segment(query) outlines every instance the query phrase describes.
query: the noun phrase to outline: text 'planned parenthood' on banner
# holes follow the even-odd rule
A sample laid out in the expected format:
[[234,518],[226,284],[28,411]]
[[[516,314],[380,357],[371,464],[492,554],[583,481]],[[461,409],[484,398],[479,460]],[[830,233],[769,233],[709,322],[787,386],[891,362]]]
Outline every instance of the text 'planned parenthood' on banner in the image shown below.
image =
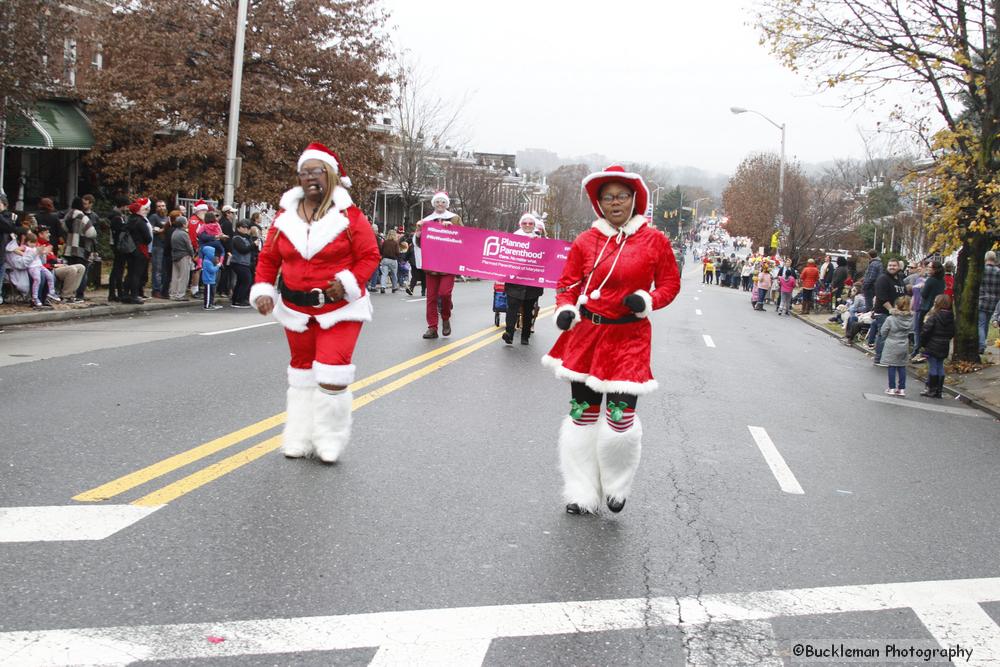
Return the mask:
[[559,240],[528,237],[501,232],[468,227],[446,226],[424,223],[421,239],[422,269],[427,270],[531,286],[555,288],[572,244]]

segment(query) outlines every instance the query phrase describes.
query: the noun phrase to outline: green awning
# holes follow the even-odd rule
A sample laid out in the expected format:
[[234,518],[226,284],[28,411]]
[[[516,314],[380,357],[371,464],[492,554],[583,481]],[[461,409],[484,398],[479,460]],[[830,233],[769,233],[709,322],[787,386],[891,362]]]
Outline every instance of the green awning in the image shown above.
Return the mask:
[[59,101],[39,101],[30,113],[17,115],[9,119],[6,146],[24,148],[66,150],[90,150],[95,142],[87,117],[74,103]]

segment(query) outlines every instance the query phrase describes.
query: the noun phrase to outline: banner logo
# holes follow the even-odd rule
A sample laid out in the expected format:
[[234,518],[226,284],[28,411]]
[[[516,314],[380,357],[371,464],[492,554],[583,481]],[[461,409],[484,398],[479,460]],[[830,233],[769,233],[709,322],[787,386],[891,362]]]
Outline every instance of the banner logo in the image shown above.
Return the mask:
[[483,257],[499,256],[500,252],[500,242],[499,237],[493,236],[489,236],[485,241],[483,249]]

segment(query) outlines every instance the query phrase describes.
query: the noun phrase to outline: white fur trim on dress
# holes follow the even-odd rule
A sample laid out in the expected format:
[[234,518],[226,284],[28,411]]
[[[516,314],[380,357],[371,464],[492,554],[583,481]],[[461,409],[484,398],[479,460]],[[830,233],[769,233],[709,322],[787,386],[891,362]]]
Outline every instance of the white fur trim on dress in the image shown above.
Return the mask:
[[567,304],[556,309],[556,310],[553,314],[553,321],[555,324],[561,312],[573,312],[573,319],[568,330],[573,328],[581,319],[579,308],[572,304]]
[[314,317],[322,329],[328,329],[342,321],[371,321],[373,309],[369,295],[366,293],[363,297],[340,308],[321,314],[311,315],[285,306],[279,295],[272,313],[273,317],[288,330],[299,332],[304,332],[307,328],[310,317]]
[[323,217],[308,224],[298,216],[298,206],[304,196],[304,189],[298,186],[285,192],[280,201],[281,212],[273,223],[286,237],[300,255],[307,260],[312,258],[349,226],[350,222],[343,211],[353,203],[348,192],[338,185],[333,192],[333,205]]
[[652,297],[646,290],[639,290],[633,293],[641,297],[645,304],[645,310],[633,314],[640,318],[646,318],[653,311],[653,304]]
[[361,298],[362,294],[362,289],[358,283],[354,274],[350,271],[345,269],[337,273],[334,277],[340,281],[344,288],[345,294],[345,298],[348,302],[352,302]]
[[609,237],[616,236],[621,232],[624,232],[625,236],[630,236],[637,232],[647,221],[644,215],[635,215],[620,228],[616,228],[603,218],[599,218],[592,223],[592,228],[596,228],[604,235]]
[[315,387],[317,384],[315,373],[312,368],[304,369],[296,368],[289,366],[287,369],[288,385],[291,387]]
[[563,480],[563,498],[565,503],[576,503],[581,509],[591,512],[596,512],[602,503],[600,472],[597,453],[598,425],[581,426],[574,424],[571,417],[565,416],[560,428],[558,445],[560,470]]
[[591,375],[569,369],[564,367],[561,360],[546,354],[541,358],[542,365],[553,370],[554,374],[559,378],[572,382],[581,382],[593,390],[603,394],[611,393],[618,394],[642,395],[650,393],[658,389],[658,382],[654,379],[641,383],[626,381],[602,380]]
[[314,360],[312,369],[315,374],[316,383],[321,384],[339,386],[346,386],[350,384],[355,380],[356,368],[355,364],[341,365],[328,365]]
[[600,420],[596,447],[603,495],[617,501],[625,500],[629,496],[641,456],[642,425],[637,414],[632,427],[622,432],[617,432],[604,420]]
[[266,296],[271,298],[274,303],[277,303],[278,296],[276,288],[273,284],[262,282],[260,283],[256,283],[252,286],[249,297],[249,302],[256,307],[256,303],[259,298]]

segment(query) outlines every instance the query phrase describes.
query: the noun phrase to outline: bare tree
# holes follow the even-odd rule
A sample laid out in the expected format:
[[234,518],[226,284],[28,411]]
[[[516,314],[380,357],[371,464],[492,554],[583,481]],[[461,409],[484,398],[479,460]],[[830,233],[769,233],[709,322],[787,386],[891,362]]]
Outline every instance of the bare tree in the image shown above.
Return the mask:
[[386,146],[384,167],[389,185],[398,190],[404,209],[404,225],[411,221],[411,212],[419,204],[427,189],[434,186],[438,178],[445,176],[439,163],[447,156],[449,140],[455,130],[463,103],[451,107],[432,89],[430,77],[402,56],[396,62],[394,95],[391,110],[395,133]]
[[558,234],[560,238],[571,240],[588,228],[594,218],[594,212],[582,189],[582,179],[592,171],[586,164],[560,166],[547,176],[548,189],[545,206],[548,215],[547,232],[554,237]]
[[452,199],[457,200],[463,223],[468,226],[481,227],[489,227],[492,218],[492,214],[502,182],[502,177],[491,170],[458,160],[452,160],[447,163],[445,179],[446,187]]

